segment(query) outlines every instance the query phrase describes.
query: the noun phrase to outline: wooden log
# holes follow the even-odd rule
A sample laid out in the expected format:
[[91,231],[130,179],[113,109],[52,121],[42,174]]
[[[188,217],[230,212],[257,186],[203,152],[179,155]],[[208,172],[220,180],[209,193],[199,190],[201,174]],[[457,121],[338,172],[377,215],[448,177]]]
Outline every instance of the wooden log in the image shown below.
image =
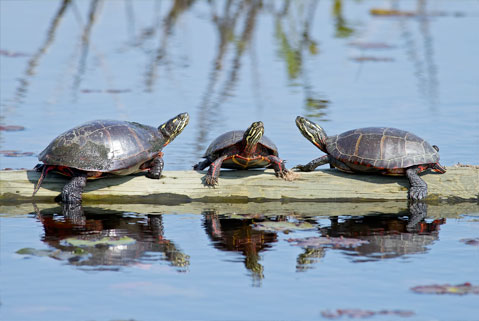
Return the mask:
[[[299,176],[293,181],[286,181],[275,177],[273,170],[221,171],[220,185],[215,188],[203,186],[205,172],[187,171],[165,171],[161,180],[152,180],[140,174],[120,177],[112,177],[89,181],[83,195],[84,202],[111,203],[140,203],[179,204],[193,201],[202,202],[244,202],[281,201],[285,202],[306,201],[325,201],[352,200],[356,201],[385,200],[406,200],[409,183],[405,177],[398,177],[343,173],[333,168],[306,173],[295,173]],[[445,174],[427,173],[422,175],[429,188],[428,201],[446,200],[451,201],[470,201],[477,202],[479,198],[479,166],[450,166]],[[59,175],[49,174],[36,196],[32,198],[33,188],[39,177],[39,172],[19,170],[21,171],[0,171],[0,202],[23,201],[51,201],[61,190],[68,179]]]

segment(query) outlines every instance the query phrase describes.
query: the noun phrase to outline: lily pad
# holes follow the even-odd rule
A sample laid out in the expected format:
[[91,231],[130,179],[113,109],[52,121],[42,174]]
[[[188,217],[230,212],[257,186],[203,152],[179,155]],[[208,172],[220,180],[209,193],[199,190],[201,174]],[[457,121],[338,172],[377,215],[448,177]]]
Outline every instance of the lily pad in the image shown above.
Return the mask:
[[133,238],[126,236],[122,236],[124,237],[118,238],[103,237],[102,239],[88,240],[87,239],[69,238],[65,239],[66,242],[74,246],[77,246],[92,247],[100,244],[112,246],[132,244],[136,242]]
[[267,222],[256,223],[253,225],[253,229],[263,231],[279,231],[283,232],[299,230],[310,230],[315,228],[315,226],[309,223],[305,222],[279,222],[265,221]]
[[58,249],[41,249],[27,248],[23,248],[15,252],[17,253],[15,254],[32,256],[39,257],[48,257],[60,260],[66,260],[88,254],[80,249],[76,249],[73,251],[62,251]]
[[32,248],[23,248],[17,251],[16,250],[16,254],[25,255],[42,256],[48,256],[50,255],[52,251],[50,250],[40,250]]
[[456,285],[444,284],[441,285],[439,284],[428,285],[412,287],[411,290],[417,293],[426,294],[453,294],[457,295],[474,294],[479,294],[479,286],[473,286],[471,283],[467,282],[465,283]]
[[295,239],[289,239],[286,241],[293,243],[293,242],[297,243],[292,245],[308,248],[319,248],[330,245],[330,246],[345,247],[355,247],[359,246],[363,244],[368,244],[369,241],[360,239],[339,237],[305,237],[307,238]]

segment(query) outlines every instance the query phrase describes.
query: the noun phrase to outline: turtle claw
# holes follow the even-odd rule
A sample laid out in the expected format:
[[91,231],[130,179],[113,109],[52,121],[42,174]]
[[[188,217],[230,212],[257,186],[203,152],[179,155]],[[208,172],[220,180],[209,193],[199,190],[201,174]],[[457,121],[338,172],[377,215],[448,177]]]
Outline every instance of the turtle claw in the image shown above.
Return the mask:
[[411,186],[409,190],[409,199],[413,201],[417,201],[422,200],[427,197],[427,187],[423,186]]
[[283,170],[275,173],[276,177],[283,179],[287,181],[292,181],[298,177],[298,174],[295,173],[289,170]]
[[218,182],[218,178],[212,177],[214,176],[206,176],[205,181],[205,185],[207,186],[214,187],[219,184]]

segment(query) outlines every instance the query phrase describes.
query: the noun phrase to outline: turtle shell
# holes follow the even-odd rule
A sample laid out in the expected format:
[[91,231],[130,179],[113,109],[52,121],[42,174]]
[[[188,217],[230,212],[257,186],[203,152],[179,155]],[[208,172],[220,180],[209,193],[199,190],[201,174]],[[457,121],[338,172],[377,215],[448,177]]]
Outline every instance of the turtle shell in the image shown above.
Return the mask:
[[137,171],[141,165],[158,155],[166,141],[156,128],[133,122],[109,120],[95,120],[71,129],[58,136],[39,155],[38,159],[48,165],[57,165],[75,168],[84,171],[113,172],[128,169],[123,174],[127,174]]
[[[215,155],[221,155],[222,151],[242,141],[245,130],[236,130],[227,132],[217,137],[209,146],[203,156],[205,158],[212,155],[215,159]],[[273,155],[278,156],[278,150],[275,144],[267,137],[263,135],[258,144],[260,144],[267,148],[271,153]]]
[[326,144],[328,153],[333,157],[345,163],[365,166],[380,169],[388,169],[405,168],[416,165],[437,163],[439,160],[439,154],[430,144],[423,139],[409,132],[393,128],[375,127],[370,127],[351,130],[335,136],[327,137]]

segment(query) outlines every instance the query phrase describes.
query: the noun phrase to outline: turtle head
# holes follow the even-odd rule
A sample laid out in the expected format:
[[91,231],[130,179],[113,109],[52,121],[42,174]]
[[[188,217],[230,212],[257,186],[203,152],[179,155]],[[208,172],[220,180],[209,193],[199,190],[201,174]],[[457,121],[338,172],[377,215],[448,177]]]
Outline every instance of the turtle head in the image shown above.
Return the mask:
[[166,141],[164,145],[165,146],[175,139],[183,130],[189,122],[189,117],[188,113],[181,113],[164,123],[158,127],[158,131],[162,134]]
[[244,133],[243,140],[244,144],[244,148],[246,153],[254,151],[255,147],[262,137],[264,133],[264,127],[263,122],[259,121],[251,124],[251,125]]
[[311,121],[303,117],[299,116],[296,119],[296,124],[303,136],[324,152],[327,153],[326,146],[326,142],[327,136],[323,128]]

